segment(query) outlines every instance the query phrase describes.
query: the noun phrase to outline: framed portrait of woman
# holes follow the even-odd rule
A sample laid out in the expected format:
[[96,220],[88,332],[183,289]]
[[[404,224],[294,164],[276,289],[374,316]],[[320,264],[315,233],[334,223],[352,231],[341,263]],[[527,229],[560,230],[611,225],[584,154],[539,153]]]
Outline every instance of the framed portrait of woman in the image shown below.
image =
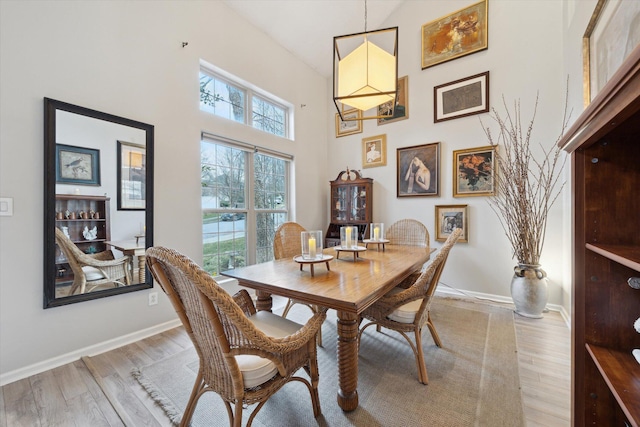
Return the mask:
[[397,197],[439,196],[440,149],[440,142],[436,142],[423,145],[399,148],[397,150]]

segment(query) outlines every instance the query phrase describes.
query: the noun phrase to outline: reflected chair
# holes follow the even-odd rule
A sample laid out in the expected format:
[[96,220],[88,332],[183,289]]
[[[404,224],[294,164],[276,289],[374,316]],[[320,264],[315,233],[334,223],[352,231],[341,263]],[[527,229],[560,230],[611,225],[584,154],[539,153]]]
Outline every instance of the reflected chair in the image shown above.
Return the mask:
[[130,272],[131,256],[125,256],[115,259],[111,250],[107,250],[94,254],[86,254],[75,245],[60,229],[56,227],[55,232],[56,243],[64,254],[74,275],[74,279],[68,295],[72,295],[77,292],[81,294],[92,291],[98,286],[112,283],[115,287],[128,285],[132,284]]
[[[358,339],[359,344],[363,333],[370,326],[375,325],[378,331],[383,327],[400,333],[407,341],[413,350],[416,360],[419,383],[428,384],[428,379],[422,344],[422,335],[425,324],[429,329],[436,345],[441,348],[442,343],[430,316],[429,310],[436,288],[450,251],[462,233],[462,229],[458,228],[453,231],[432,260],[426,264],[418,278],[408,288],[396,287],[363,312],[360,318],[370,320],[359,329]],[[413,332],[415,337],[415,345],[407,334]]]
[[[285,222],[278,227],[275,232],[273,244],[273,251],[275,260],[287,258],[291,259],[295,256],[301,254],[301,233],[307,230],[296,222]],[[282,316],[286,317],[291,308],[295,304],[301,304],[310,308],[314,314],[321,311],[318,306],[309,304],[293,299],[289,299],[283,311]],[[321,329],[318,333],[317,341],[318,345],[322,347]]]
[[[306,385],[311,395],[314,417],[321,415],[318,390],[319,379],[315,337],[326,316],[325,312],[314,314],[304,326],[267,311],[257,312],[248,292],[244,289],[232,296],[217,284],[213,277],[188,258],[173,250],[161,247],[153,247],[147,250],[146,263],[154,278],[160,285],[169,298],[185,328],[199,356],[199,369],[195,383],[181,421],[180,426],[188,426],[199,398],[208,391],[216,392],[225,403],[231,427],[241,427],[243,408],[249,405],[258,404],[248,417],[247,426],[251,425],[258,412],[272,395],[290,381],[299,381]],[[303,367],[310,379],[293,375]]]

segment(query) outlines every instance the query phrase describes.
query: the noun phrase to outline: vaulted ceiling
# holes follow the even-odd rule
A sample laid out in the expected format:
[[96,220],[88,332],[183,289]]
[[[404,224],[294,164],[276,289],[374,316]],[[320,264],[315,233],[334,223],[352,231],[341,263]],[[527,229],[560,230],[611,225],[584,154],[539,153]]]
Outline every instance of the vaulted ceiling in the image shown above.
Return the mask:
[[[365,30],[365,0],[225,0],[226,4],[266,34],[324,76],[331,77],[333,56],[333,37],[361,32]],[[366,0],[367,30],[379,29],[388,16],[407,0]]]

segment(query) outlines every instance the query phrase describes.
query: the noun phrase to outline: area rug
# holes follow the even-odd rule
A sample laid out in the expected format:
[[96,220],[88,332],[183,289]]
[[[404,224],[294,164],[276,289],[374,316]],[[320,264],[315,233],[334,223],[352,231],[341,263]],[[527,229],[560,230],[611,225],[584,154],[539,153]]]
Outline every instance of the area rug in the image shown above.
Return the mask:
[[[322,330],[324,347],[318,350],[320,381],[319,387],[322,415],[314,419],[308,390],[302,384],[295,382],[287,384],[271,398],[258,414],[253,423],[255,427],[308,426],[510,426],[524,426],[521,394],[519,384],[513,312],[509,309],[449,298],[437,298],[432,305],[431,314],[444,346],[438,349],[425,327],[423,339],[429,382],[426,386],[417,381],[417,370],[413,353],[406,341],[396,333],[383,329],[381,333],[370,327],[362,337],[359,356],[359,407],[354,411],[344,413],[337,404],[336,315],[331,309]],[[150,365],[135,369],[132,374],[175,424],[179,423],[196,377],[198,366],[197,355],[192,348]],[[228,426],[227,413],[221,400],[215,393],[207,393],[199,400],[191,426]],[[309,312],[304,306],[295,306],[289,317],[303,322]],[[243,416],[245,424],[252,407]]]

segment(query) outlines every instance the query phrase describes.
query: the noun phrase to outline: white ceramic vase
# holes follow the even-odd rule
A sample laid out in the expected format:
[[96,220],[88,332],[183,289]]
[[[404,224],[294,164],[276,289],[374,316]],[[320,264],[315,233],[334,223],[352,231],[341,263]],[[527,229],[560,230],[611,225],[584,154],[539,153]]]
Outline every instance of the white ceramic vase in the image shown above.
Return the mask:
[[515,312],[522,316],[532,318],[542,318],[548,299],[548,282],[546,272],[538,265],[520,264],[514,268],[514,275],[511,282],[511,293],[513,301],[515,305]]

